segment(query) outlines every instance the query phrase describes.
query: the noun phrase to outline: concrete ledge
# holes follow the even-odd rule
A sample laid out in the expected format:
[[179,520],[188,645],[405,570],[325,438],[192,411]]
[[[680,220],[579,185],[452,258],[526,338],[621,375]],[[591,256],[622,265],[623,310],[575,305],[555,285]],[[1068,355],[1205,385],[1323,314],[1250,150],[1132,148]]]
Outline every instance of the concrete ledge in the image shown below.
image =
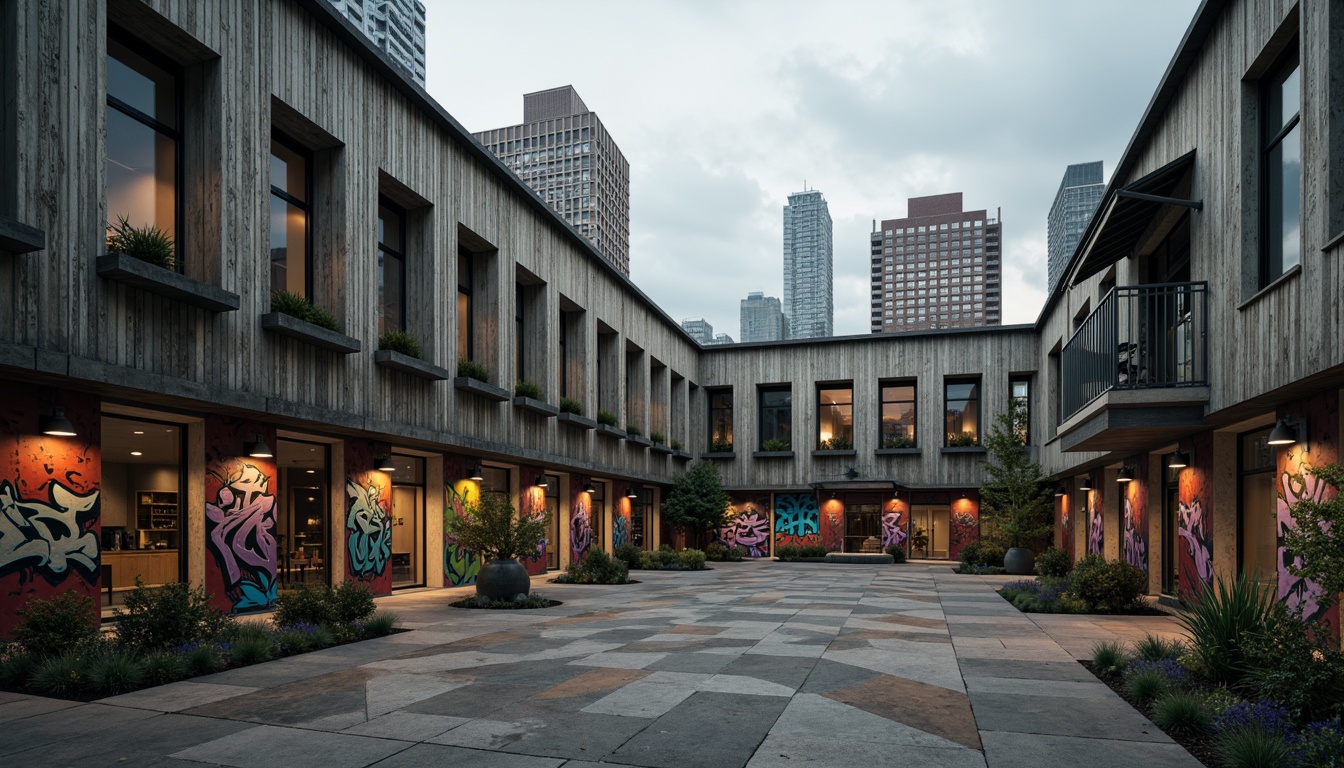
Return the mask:
[[0,216],[0,250],[7,251],[14,254],[28,253],[45,249],[46,245],[45,231],[28,225],[7,216]]
[[598,434],[614,439],[620,440],[627,438],[627,433],[623,430],[611,425],[599,423],[596,428]]
[[214,312],[237,311],[240,306],[240,297],[236,294],[190,278],[178,273],[123,254],[114,253],[97,257],[95,270],[102,278],[123,284]]
[[894,564],[894,559],[892,555],[885,553],[829,553],[824,557],[824,562],[829,563],[862,564]]
[[667,454],[673,454],[673,449],[661,443],[653,443],[651,446],[652,450],[658,453]]
[[391,350],[380,349],[374,352],[374,361],[376,365],[431,381],[445,380],[452,377],[452,373],[446,369],[428,362]]
[[856,457],[856,450],[852,449],[817,449],[811,451],[811,456],[815,458],[831,458]]
[[361,347],[360,341],[352,337],[310,323],[280,312],[272,312],[261,316],[261,323],[263,330],[292,338],[317,347],[326,349],[342,354],[352,354],[360,351]]
[[[734,451],[708,451],[700,454],[700,459],[710,459],[729,460],[734,459],[736,455]],[[690,458],[689,455],[685,458]]]
[[548,418],[556,417],[559,412],[558,408],[542,400],[529,397],[516,395],[513,399],[513,405],[522,410]]
[[568,412],[560,412],[556,418],[559,423],[567,424],[573,427],[586,430],[590,430],[595,429],[597,425],[596,421],[585,417],[581,415]]
[[456,389],[486,400],[494,402],[502,402],[511,399],[511,395],[505,390],[469,377],[459,376],[453,379],[453,384]]
[[914,448],[880,448],[875,450],[875,455],[882,456],[913,455],[921,455],[922,449],[916,447]]

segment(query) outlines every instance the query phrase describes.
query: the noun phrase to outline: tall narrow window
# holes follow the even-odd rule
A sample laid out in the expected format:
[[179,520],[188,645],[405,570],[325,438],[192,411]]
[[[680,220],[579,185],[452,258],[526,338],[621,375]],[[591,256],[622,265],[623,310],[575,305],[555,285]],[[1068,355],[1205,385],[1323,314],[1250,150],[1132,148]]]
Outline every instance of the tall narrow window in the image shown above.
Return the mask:
[[1017,426],[1019,440],[1025,445],[1029,443],[1030,435],[1031,408],[1030,385],[1030,377],[1019,376],[1010,378],[1010,403],[1017,413],[1021,420]]
[[405,298],[404,213],[388,201],[382,200],[379,207],[379,236],[378,277],[380,320],[379,334],[404,330],[406,309]]
[[107,224],[113,227],[120,226],[123,220],[131,227],[159,229],[175,243],[172,263],[162,265],[181,269],[180,248],[177,244],[181,211],[179,170],[181,166],[180,105],[179,80],[168,68],[132,51],[117,39],[109,39],[107,45],[107,131],[106,162]]
[[818,402],[817,409],[818,425],[817,446],[819,450],[851,450],[853,446],[853,385],[834,386],[818,386]]
[[1301,259],[1300,210],[1301,149],[1299,52],[1295,41],[1262,81],[1262,185],[1263,237],[1260,286],[1264,286],[1299,264]]
[[708,390],[709,414],[710,451],[723,452],[731,451],[733,447],[733,393],[731,389]]
[[916,383],[884,383],[881,388],[881,447],[886,449],[916,448]]
[[474,351],[474,327],[472,298],[473,288],[473,253],[464,249],[459,249],[458,258],[458,299],[457,322],[457,352],[459,359],[472,360]]
[[759,391],[759,451],[787,451],[792,449],[791,432],[792,409],[791,396],[791,387],[787,385],[780,386],[762,387]]
[[1270,428],[1240,435],[1239,443],[1239,503],[1238,514],[1240,529],[1239,571],[1270,587],[1277,585],[1278,534],[1277,501],[1275,486],[1276,448],[1268,443]]
[[528,381],[526,361],[526,329],[525,314],[526,288],[522,283],[515,283],[515,375],[518,382]]
[[564,310],[560,310],[559,315],[558,333],[559,373],[559,389],[560,397],[565,398],[569,396],[567,383],[568,365],[568,337],[567,314]]
[[312,298],[312,279],[310,263],[311,202],[309,188],[309,163],[305,154],[279,137],[273,137],[271,144],[270,181],[271,185],[270,208],[271,292],[284,291]]
[[980,415],[978,390],[979,384],[978,380],[947,380],[945,384],[945,430],[947,447],[966,447],[979,445],[980,441],[979,427]]

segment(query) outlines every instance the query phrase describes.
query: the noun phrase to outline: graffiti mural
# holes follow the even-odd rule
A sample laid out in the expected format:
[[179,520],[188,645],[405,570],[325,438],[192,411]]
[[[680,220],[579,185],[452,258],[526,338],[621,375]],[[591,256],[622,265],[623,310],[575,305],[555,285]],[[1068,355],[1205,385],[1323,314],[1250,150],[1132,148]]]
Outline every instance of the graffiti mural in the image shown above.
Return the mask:
[[1104,508],[1101,488],[1095,488],[1087,493],[1087,555],[1093,555],[1104,556],[1104,523],[1103,512]]
[[1211,584],[1213,576],[1213,543],[1211,491],[1208,486],[1212,470],[1213,438],[1210,433],[1194,437],[1191,465],[1181,471],[1178,480],[1176,579],[1177,592],[1182,595],[1197,595],[1204,585]]
[[820,513],[815,496],[810,494],[779,494],[775,496],[775,546],[797,545],[821,545],[820,526]]
[[1123,500],[1122,540],[1123,558],[1127,563],[1146,570],[1147,566],[1147,558],[1146,541],[1134,519],[1135,515],[1135,506],[1127,495]]
[[948,558],[957,559],[963,546],[979,539],[979,512],[978,499],[973,498],[953,499],[950,508],[950,525]]
[[620,505],[618,505],[618,513],[614,516],[612,528],[612,543],[613,549],[627,543],[628,533],[628,516],[619,513]]
[[272,478],[266,466],[240,459],[214,465],[207,475],[206,525],[207,547],[222,578],[221,593],[235,612],[269,607],[276,599],[277,583],[276,500],[270,489]]
[[822,503],[820,510],[820,537],[822,545],[829,551],[843,551],[844,521],[845,506],[843,501],[839,499],[828,499]]
[[570,516],[570,550],[571,562],[581,561],[592,544],[592,530],[590,516],[591,501],[589,495],[585,493],[574,493],[573,498],[573,503]]
[[375,482],[360,484],[347,479],[346,490],[348,501],[346,529],[347,533],[348,567],[351,575],[360,580],[371,581],[384,574],[387,565],[391,557],[391,523],[384,499],[384,488]]
[[[479,556],[459,546],[455,538],[450,533],[444,532],[444,567],[445,585],[454,587],[474,584],[481,566]],[[450,516],[459,517],[465,514],[465,507],[471,500],[472,495],[480,493],[474,481],[462,480],[457,483],[445,483],[445,522]],[[453,459],[445,458],[445,477],[460,477],[465,469],[454,464]]]
[[92,531],[99,513],[99,491],[80,494],[56,481],[51,482],[48,500],[23,497],[9,480],[0,480],[0,577],[15,573],[37,575],[55,586],[73,573],[96,585],[100,573],[98,536]]
[[889,501],[884,507],[881,519],[881,545],[883,550],[893,546],[904,546],[908,537],[906,526],[908,522],[907,515],[907,510],[903,502],[897,501]]
[[756,499],[746,500],[734,499],[732,505],[732,515],[723,527],[714,532],[715,540],[726,547],[738,547],[746,557],[757,558],[770,556],[770,524],[768,511],[768,497]]
[[1056,496],[1055,501],[1057,527],[1057,546],[1068,553],[1070,561],[1076,560],[1076,550],[1075,535],[1072,524],[1073,518],[1070,512],[1070,506],[1071,496],[1067,492],[1064,496]]
[[1121,535],[1123,559],[1130,564],[1147,571],[1148,565],[1148,530],[1147,509],[1148,499],[1147,478],[1148,458],[1146,454],[1131,460],[1130,464],[1133,480],[1125,485],[1121,500],[1122,506]]
[[[520,512],[520,516],[528,516],[539,519],[545,519],[547,514],[545,489],[538,486],[528,486],[523,489],[521,494],[522,508]],[[532,554],[518,557],[530,575],[537,575],[546,573],[547,546],[549,542],[544,538],[537,551]],[[524,467],[520,469],[521,477],[529,477],[536,473],[531,467]]]
[[1308,472],[1310,468],[1338,462],[1340,449],[1338,442],[1338,394],[1331,393],[1292,404],[1284,410],[1302,416],[1310,427],[1306,440],[1277,451],[1276,499],[1278,556],[1277,561],[1277,595],[1291,608],[1301,608],[1303,619],[1309,622],[1323,621],[1336,636],[1340,628],[1339,611],[1313,581],[1293,575],[1288,569],[1289,564],[1300,564],[1300,558],[1284,545],[1283,533],[1297,524],[1289,510],[1298,500],[1307,499],[1319,502],[1329,501],[1335,491]]

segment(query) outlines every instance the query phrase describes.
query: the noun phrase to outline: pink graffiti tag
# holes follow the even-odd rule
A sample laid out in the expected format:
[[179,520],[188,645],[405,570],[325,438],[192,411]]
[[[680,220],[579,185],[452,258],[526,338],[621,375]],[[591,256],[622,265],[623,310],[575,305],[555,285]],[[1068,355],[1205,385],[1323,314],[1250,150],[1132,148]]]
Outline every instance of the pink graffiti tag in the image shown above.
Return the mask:
[[215,502],[206,504],[206,513],[213,552],[219,558],[226,573],[226,584],[230,589],[239,584],[243,575],[239,562],[249,568],[273,575],[276,567],[277,546],[274,535],[275,519],[274,511],[275,497],[268,493],[269,478],[258,467],[244,463],[240,470],[226,478]]

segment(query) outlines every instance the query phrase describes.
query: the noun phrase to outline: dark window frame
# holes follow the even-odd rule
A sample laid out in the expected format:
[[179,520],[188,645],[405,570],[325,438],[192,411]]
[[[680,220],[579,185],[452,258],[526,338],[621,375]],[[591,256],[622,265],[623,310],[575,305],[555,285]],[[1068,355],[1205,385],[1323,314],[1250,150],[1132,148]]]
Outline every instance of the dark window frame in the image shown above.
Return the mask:
[[[400,320],[399,327],[391,330],[405,331],[408,325],[407,310],[407,300],[406,235],[406,210],[381,194],[378,201],[379,208],[388,208],[399,218],[398,235],[402,250],[398,251],[386,245],[383,238],[379,236],[378,250],[381,255],[395,259],[398,264],[401,280],[399,308]],[[382,310],[385,305],[383,299],[381,274],[385,260],[380,260],[379,293],[379,315],[380,335],[385,332],[382,328]],[[380,213],[379,218],[381,224],[382,217]]]
[[[949,388],[957,385],[972,384],[976,386],[974,399],[976,418],[976,432],[974,446],[982,446],[984,441],[983,408],[980,386],[982,382],[980,377],[948,377],[944,379],[943,420],[944,447],[950,447],[951,433],[948,428],[948,404],[953,401],[949,397]],[[970,402],[971,398],[956,398],[957,401],[966,400]]]
[[[143,112],[109,93],[105,93],[105,105],[172,139],[174,143],[174,241],[175,271],[183,274],[186,255],[182,243],[185,226],[185,157],[183,127],[185,123],[184,86],[185,75],[183,67],[160,53],[153,47],[140,40],[119,25],[109,22],[104,49],[104,59],[113,57],[107,49],[106,41],[115,41],[171,75],[174,81],[174,118],[178,126],[174,128]],[[104,163],[106,163],[106,147],[104,147]],[[104,189],[104,201],[106,204],[106,189]]]
[[[304,177],[305,194],[310,200],[305,201],[271,184],[270,195],[298,208],[304,212],[306,217],[304,252],[305,266],[305,298],[314,304],[314,251],[313,247],[314,213],[311,200],[314,196],[313,179],[313,154],[311,150],[279,129],[273,127],[271,131],[271,139],[305,159]],[[275,286],[270,286],[272,294],[276,291]]]
[[[850,446],[848,450],[852,449],[855,441],[854,396],[854,385],[852,380],[847,382],[817,383],[815,387],[816,425],[815,440],[818,450],[824,450],[821,437],[822,415],[822,408],[827,406],[837,408],[843,407],[847,404],[822,403],[822,393],[826,391],[842,391],[847,390],[849,394],[849,404],[850,432],[848,441]],[[832,431],[832,440],[838,436]]]
[[526,338],[527,326],[525,314],[526,291],[527,287],[523,283],[515,282],[515,329],[515,381],[520,382],[527,381],[526,372]]
[[[1269,123],[1271,92],[1282,85],[1284,79],[1296,70],[1301,83],[1300,39],[1295,35],[1259,81],[1259,100],[1260,132],[1258,144],[1258,166],[1260,175],[1259,194],[1259,222],[1261,235],[1258,263],[1258,288],[1264,288],[1294,267],[1282,268],[1283,254],[1270,235],[1272,208],[1277,201],[1270,199],[1270,158],[1275,149],[1279,148],[1290,134],[1297,130],[1298,154],[1300,160],[1302,148],[1301,118],[1302,100],[1300,90],[1297,96],[1297,112],[1286,120],[1281,115],[1279,125],[1271,128]],[[1300,230],[1302,213],[1301,178],[1299,171],[1297,195],[1298,199],[1298,222]],[[1278,272],[1271,272],[1272,259],[1278,259]],[[1303,254],[1299,244],[1298,263],[1292,266],[1300,266]]]
[[1246,477],[1267,474],[1274,475],[1277,471],[1277,447],[1271,445],[1267,446],[1272,460],[1270,464],[1249,469],[1245,467],[1246,457],[1246,438],[1258,434],[1264,434],[1267,438],[1272,429],[1272,425],[1259,428],[1237,434],[1236,479],[1236,508],[1237,542],[1236,561],[1238,573],[1243,572],[1246,558],[1245,553],[1247,542],[1246,532],[1244,487]]
[[[1022,439],[1023,445],[1029,445],[1032,437],[1031,423],[1032,423],[1033,408],[1032,404],[1033,376],[1023,374],[1009,376],[1009,399],[1010,405],[1018,401],[1024,401],[1025,405],[1024,419]],[[1014,392],[1015,385],[1020,384],[1026,385],[1026,395],[1019,397]]]
[[[919,389],[917,379],[879,380],[878,425],[878,447],[882,448],[888,438],[885,432],[885,406],[892,404],[910,403],[914,417],[914,422],[911,426],[911,448],[919,447],[918,432],[919,419],[918,412],[918,403]],[[910,386],[911,392],[910,400],[898,399],[888,400],[886,394],[887,388],[902,388]]]
[[568,320],[566,312],[562,307],[559,311],[558,337],[559,359],[559,380],[558,385],[560,398],[568,398]]
[[[783,384],[781,385],[759,385],[757,391],[757,404],[758,408],[757,429],[757,450],[764,451],[763,445],[767,439],[779,439],[777,435],[766,438],[765,433],[765,427],[768,421],[766,417],[767,412],[773,413],[778,411],[787,410],[788,414],[788,441],[790,446],[789,450],[793,450],[792,431],[792,384]],[[767,406],[765,401],[767,396],[775,393],[785,393],[789,395],[789,402],[787,406]],[[782,423],[776,418],[772,423],[778,424]]]
[[[732,387],[715,387],[706,389],[708,426],[707,432],[708,440],[707,451],[715,451],[716,419],[716,414],[726,412],[727,435],[728,437],[726,450],[730,451],[734,449],[734,427],[735,405],[734,392]],[[727,408],[716,407],[715,402],[716,397],[727,395]]]
[[[473,285],[475,277],[475,253],[465,248],[459,246],[458,253],[457,276],[457,292],[459,303],[457,318],[459,325],[464,321],[460,308],[461,298],[466,296],[465,329],[466,346],[465,355],[460,348],[456,349],[458,356],[474,362],[475,340],[475,306]],[[456,330],[460,338],[464,330],[460,327]],[[463,283],[463,271],[464,267],[466,271],[466,284]]]

